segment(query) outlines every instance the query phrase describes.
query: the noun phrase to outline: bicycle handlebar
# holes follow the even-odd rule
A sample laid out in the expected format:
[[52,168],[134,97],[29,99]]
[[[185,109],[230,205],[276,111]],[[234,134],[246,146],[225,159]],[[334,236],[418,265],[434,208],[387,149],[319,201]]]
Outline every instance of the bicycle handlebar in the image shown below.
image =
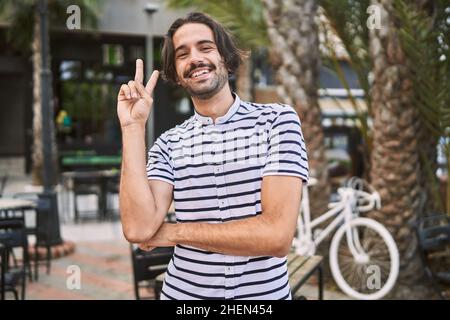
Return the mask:
[[379,193],[375,191],[371,193],[364,191],[359,190],[348,187],[342,187],[337,190],[341,195],[348,194],[349,200],[355,203],[356,209],[360,212],[367,212],[374,209],[381,209],[381,201]]

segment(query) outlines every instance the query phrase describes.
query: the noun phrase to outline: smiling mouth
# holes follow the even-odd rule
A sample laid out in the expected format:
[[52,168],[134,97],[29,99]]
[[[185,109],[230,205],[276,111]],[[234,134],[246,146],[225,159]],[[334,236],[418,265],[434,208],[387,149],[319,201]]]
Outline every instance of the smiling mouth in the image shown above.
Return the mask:
[[212,70],[209,68],[198,68],[189,73],[188,78],[192,79],[196,79],[204,75],[209,74]]

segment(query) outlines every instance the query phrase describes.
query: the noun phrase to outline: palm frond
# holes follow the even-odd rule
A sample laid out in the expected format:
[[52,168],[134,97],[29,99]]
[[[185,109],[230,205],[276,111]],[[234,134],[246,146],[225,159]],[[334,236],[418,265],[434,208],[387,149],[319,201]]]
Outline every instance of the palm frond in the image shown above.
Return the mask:
[[[416,98],[415,103],[427,127],[433,128],[432,132],[438,138],[442,136],[450,137],[448,132],[450,115],[450,101],[448,92],[450,91],[450,52],[448,44],[439,40],[441,34],[446,34],[450,31],[445,22],[446,16],[441,14],[445,12],[444,1],[440,0],[435,2],[437,15],[431,16],[419,8],[408,4],[403,1],[395,0],[394,5],[395,11],[400,22],[399,35],[404,51],[409,60],[411,65],[413,86]],[[439,58],[442,56],[446,57],[443,61]]]
[[[16,48],[24,52],[29,51],[33,36],[36,0],[23,0],[19,1],[9,0],[2,0],[0,3],[0,16],[5,17],[5,21],[11,25],[7,32],[8,41]],[[67,12],[67,7],[72,4],[80,6],[82,13],[82,28],[96,28],[101,6],[100,0],[51,0],[48,2],[49,20],[50,28],[61,27],[65,27]]]
[[365,147],[365,158],[368,159],[371,151],[371,139],[372,133],[368,121],[369,119],[366,112],[361,109],[359,104],[356,100],[351,91],[347,80],[344,75],[342,68],[337,58],[335,44],[327,42],[328,38],[327,33],[332,32],[339,38],[348,54],[347,62],[356,75],[359,83],[364,93],[364,100],[367,107],[368,114],[371,114],[371,109],[370,86],[368,75],[371,69],[371,62],[369,54],[369,34],[366,25],[366,9],[370,4],[370,0],[364,0],[360,1],[348,0],[337,1],[333,0],[319,0],[319,3],[327,20],[327,25],[322,25],[321,27],[325,40],[324,44],[330,54],[322,57],[322,62],[333,70],[337,76],[341,84],[347,92],[348,98],[358,120],[358,126],[361,131]]
[[240,46],[247,49],[255,49],[263,47],[269,44],[265,23],[263,16],[263,7],[261,1],[257,0],[229,0],[217,1],[195,0],[166,0],[167,5],[171,8],[190,8],[201,11],[210,15],[215,18],[231,31],[237,40]]
[[[448,15],[445,10],[450,10],[450,4],[448,0],[437,0],[432,3],[434,10],[433,14],[416,5],[399,0],[394,0],[394,8],[399,27],[399,36],[402,47],[410,65],[412,85],[415,97],[414,104],[419,112],[423,123],[435,140],[443,141],[444,152],[447,162],[448,170],[450,170],[450,51],[450,27],[447,23]],[[436,187],[438,183],[436,175],[431,168],[431,163],[435,161],[421,154],[421,161],[427,173],[428,180],[433,188],[432,196],[436,198],[434,202],[439,205],[443,202],[439,201],[440,194]],[[450,188],[447,184],[446,207],[450,213]]]

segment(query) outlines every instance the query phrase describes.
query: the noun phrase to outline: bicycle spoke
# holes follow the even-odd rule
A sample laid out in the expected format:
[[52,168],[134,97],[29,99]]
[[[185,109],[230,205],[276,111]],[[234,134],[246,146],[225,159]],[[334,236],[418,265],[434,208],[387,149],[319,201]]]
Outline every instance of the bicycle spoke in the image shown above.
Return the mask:
[[369,227],[363,226],[352,227],[353,244],[358,253],[368,255],[369,261],[363,264],[356,261],[349,247],[349,240],[344,232],[337,249],[339,271],[342,277],[349,287],[362,294],[370,295],[377,292],[385,286],[391,272],[391,259],[389,249],[383,237],[375,230]]
[[354,260],[349,258],[347,258],[345,263],[341,264],[343,265],[341,267],[340,265],[341,271],[346,270],[352,269],[350,271],[352,271],[353,266],[354,268]]
[[360,278],[359,285],[359,290],[360,292],[364,292],[367,288],[367,284],[365,270],[363,265],[359,265],[358,270],[359,280]]
[[372,262],[371,265],[375,265],[380,268],[381,274],[389,274],[390,270],[391,267],[390,262],[376,260],[374,261],[370,261]]

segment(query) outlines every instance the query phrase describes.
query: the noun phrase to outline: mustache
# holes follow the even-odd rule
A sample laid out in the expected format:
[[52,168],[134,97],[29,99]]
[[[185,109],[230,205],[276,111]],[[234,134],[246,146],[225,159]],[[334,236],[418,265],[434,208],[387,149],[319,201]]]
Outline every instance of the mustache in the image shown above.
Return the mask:
[[191,64],[188,70],[184,72],[183,77],[186,78],[188,77],[191,72],[198,68],[206,67],[212,69],[210,70],[214,70],[216,69],[215,65],[211,64],[204,63],[200,63],[198,64]]

